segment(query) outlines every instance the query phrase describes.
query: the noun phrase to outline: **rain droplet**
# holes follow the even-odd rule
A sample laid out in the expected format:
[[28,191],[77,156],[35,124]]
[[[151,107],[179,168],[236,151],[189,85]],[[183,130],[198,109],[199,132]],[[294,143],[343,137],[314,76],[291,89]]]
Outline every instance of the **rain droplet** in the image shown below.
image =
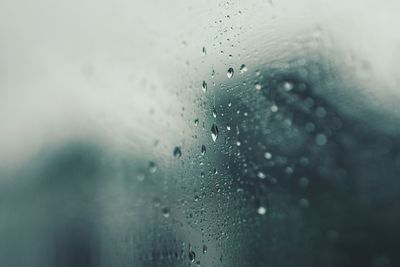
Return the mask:
[[182,152],[180,147],[178,146],[176,146],[173,151],[173,154],[175,158],[180,158],[182,156]]
[[199,119],[196,119],[194,120],[195,126],[198,126],[199,123]]
[[215,108],[214,107],[212,111],[212,115],[215,119],[217,117],[217,113]]
[[206,151],[206,146],[204,145],[202,145],[201,150],[201,154],[204,155],[205,155]]
[[227,76],[228,78],[232,78],[234,74],[234,72],[233,68],[229,68],[227,72]]
[[317,107],[315,112],[318,117],[321,118],[325,117],[327,113],[325,109],[322,107]]
[[274,105],[271,106],[270,109],[272,112],[277,112],[278,110],[278,106],[274,104]]
[[262,88],[261,84],[260,83],[256,83],[255,86],[256,91],[257,90],[261,90]]
[[304,198],[302,198],[299,200],[299,204],[301,208],[308,208],[310,204],[308,199]]
[[151,161],[149,163],[149,169],[148,167],[149,173],[154,174],[157,170],[157,166],[155,162]]
[[261,179],[265,179],[266,178],[266,174],[260,171],[257,173],[257,177]]
[[206,49],[204,46],[202,49],[202,55],[205,56],[207,55]]
[[188,254],[188,255],[190,262],[194,262],[196,257],[196,255],[194,251],[190,250]]
[[205,245],[203,245],[203,251],[202,249],[203,253],[204,255],[207,251],[207,246]]
[[161,211],[164,217],[167,218],[170,216],[170,209],[167,207],[165,207],[161,209]]
[[242,73],[242,74],[246,72],[247,72],[248,69],[245,64],[242,64],[240,68],[240,73]]
[[304,177],[302,177],[299,179],[299,183],[300,187],[304,188],[308,187],[309,183],[309,182],[308,178]]
[[327,138],[324,134],[320,133],[316,135],[315,139],[315,143],[320,146],[324,146],[327,142]]
[[283,87],[285,91],[290,91],[292,90],[294,86],[293,83],[286,81],[283,83]]
[[202,85],[202,89],[204,93],[207,92],[207,82],[205,81],[203,81]]
[[153,202],[155,203],[153,203],[154,207],[159,207],[161,204],[161,200],[158,198],[154,198]]
[[218,137],[218,129],[217,125],[213,124],[211,128],[211,133],[212,139],[215,143]]
[[145,174],[141,172],[136,174],[138,175],[136,177],[139,182],[140,182],[144,181],[145,177]]
[[257,213],[261,215],[265,215],[267,211],[267,210],[264,206],[260,206],[257,210]]
[[267,159],[271,159],[272,158],[272,154],[269,152],[265,152],[264,154],[264,158]]

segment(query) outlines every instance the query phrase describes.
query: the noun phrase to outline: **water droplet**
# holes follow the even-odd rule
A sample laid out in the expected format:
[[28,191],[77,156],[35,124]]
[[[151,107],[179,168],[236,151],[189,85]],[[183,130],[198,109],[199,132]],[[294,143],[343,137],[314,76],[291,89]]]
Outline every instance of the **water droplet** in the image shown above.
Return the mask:
[[214,107],[212,111],[212,115],[215,119],[217,117],[217,113],[215,108]]
[[205,56],[207,55],[206,49],[204,46],[202,49],[202,55]]
[[212,139],[215,143],[218,137],[218,133],[219,133],[217,125],[213,124],[211,128],[211,133]]
[[272,154],[269,152],[265,152],[264,154],[264,158],[267,159],[271,159],[272,158]]
[[327,142],[327,138],[324,134],[320,133],[316,135],[315,139],[315,143],[320,146],[324,146]]
[[256,83],[255,86],[256,91],[257,90],[261,90],[262,88],[261,84],[260,83]]
[[308,178],[304,177],[302,177],[299,179],[299,183],[300,187],[304,188],[308,187],[309,183],[309,182]]
[[315,112],[318,117],[321,118],[325,117],[327,113],[325,109],[322,107],[317,107]]
[[231,130],[231,126],[229,125],[226,126],[226,127],[229,132]]
[[153,203],[154,201],[154,207],[160,207],[161,203],[161,200],[158,198],[154,198]]
[[293,83],[286,81],[283,83],[283,87],[285,91],[290,91],[292,90],[294,86]]
[[301,208],[308,208],[310,204],[308,199],[304,198],[302,198],[299,200],[299,204]]
[[196,119],[194,120],[195,126],[198,126],[199,123],[199,119]]
[[167,207],[165,207],[161,209],[161,211],[164,217],[166,218],[170,217],[170,209]]
[[256,70],[255,74],[257,75],[255,76],[260,76],[260,74],[261,74],[259,70]]
[[137,173],[136,177],[139,182],[142,182],[145,178],[145,174],[141,172]]
[[260,171],[257,173],[257,177],[261,179],[265,179],[266,178],[266,174]]
[[202,249],[203,253],[203,254],[207,253],[207,246],[205,245],[203,245],[203,251]]
[[178,146],[176,146],[173,151],[173,154],[175,158],[180,158],[182,156],[182,152],[180,147]]
[[265,215],[267,211],[267,210],[264,206],[260,206],[257,210],[257,213],[261,215]]
[[270,109],[272,112],[277,112],[278,110],[278,106],[274,104],[274,105],[271,106]]
[[204,145],[202,145],[201,150],[201,154],[204,155],[205,155],[206,151],[206,146]]
[[242,73],[242,74],[246,72],[247,72],[248,69],[245,64],[242,64],[240,68],[240,73]]
[[188,255],[190,262],[194,262],[196,257],[196,255],[194,251],[190,250],[188,254]]
[[234,72],[233,68],[229,68],[227,72],[227,76],[228,78],[232,78],[234,74]]
[[207,86],[208,88],[207,83],[206,81],[203,81],[202,85],[202,89],[204,93],[207,92]]
[[292,167],[288,166],[285,168],[285,173],[289,175],[291,175],[293,172],[294,171]]
[[148,166],[149,173],[154,174],[157,170],[157,166],[155,162],[151,161],[149,163],[149,168]]

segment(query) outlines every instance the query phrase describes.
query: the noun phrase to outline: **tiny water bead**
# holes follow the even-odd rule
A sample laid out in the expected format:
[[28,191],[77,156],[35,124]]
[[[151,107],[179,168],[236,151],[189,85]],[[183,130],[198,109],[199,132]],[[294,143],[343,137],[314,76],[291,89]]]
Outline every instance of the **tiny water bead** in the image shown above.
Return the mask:
[[205,155],[206,151],[206,146],[204,145],[202,145],[201,150],[201,154],[204,155]]
[[271,106],[270,109],[272,112],[277,112],[278,110],[278,106],[274,104],[274,105]]
[[173,154],[175,158],[180,158],[182,156],[182,152],[180,147],[178,146],[176,146],[173,151]]
[[202,55],[205,56],[207,55],[206,48],[204,47],[202,47]]
[[158,198],[154,198],[153,201],[154,208],[155,207],[157,207],[155,208],[160,207],[161,203],[161,200]]
[[308,178],[304,177],[301,177],[299,180],[299,186],[303,188],[304,188],[308,187],[309,183],[309,182]]
[[155,162],[151,161],[149,163],[148,169],[150,174],[154,174],[157,170],[157,166]]
[[261,84],[257,82],[255,85],[255,89],[259,91],[260,90],[262,89],[262,85]]
[[242,74],[246,72],[247,72],[248,69],[245,64],[242,64],[240,68],[240,73]]
[[206,81],[203,81],[202,86],[202,90],[205,94],[207,92],[207,88],[208,86]]
[[266,174],[263,172],[259,171],[257,174],[257,177],[261,179],[265,179],[266,178]]
[[216,118],[217,117],[217,113],[215,108],[213,108],[212,113],[213,118]]
[[216,141],[218,137],[218,132],[219,134],[218,128],[216,124],[213,124],[211,128],[211,136],[213,141],[216,142]]
[[166,218],[170,217],[170,209],[167,207],[165,207],[161,209],[161,211],[164,217]]
[[145,177],[145,174],[141,172],[140,172],[138,173],[137,173],[136,177],[139,182],[140,182],[144,181]]
[[285,81],[282,86],[283,86],[284,90],[287,91],[291,91],[294,87],[293,83],[286,81]]
[[260,215],[265,215],[267,211],[267,210],[264,206],[260,206],[259,208],[258,206],[257,213]]
[[203,245],[203,251],[202,249],[203,253],[204,255],[207,251],[207,246],[205,245]]
[[189,257],[190,262],[194,262],[196,258],[196,255],[194,251],[190,250],[188,254],[188,259]]
[[299,204],[301,208],[305,208],[304,209],[309,207],[310,205],[309,200],[305,198],[301,198],[299,201]]
[[264,154],[264,158],[267,159],[271,159],[272,158],[272,154],[269,152],[265,152]]
[[324,134],[320,133],[316,135],[315,139],[315,143],[319,146],[324,146],[327,142],[327,138]]
[[234,71],[232,67],[230,68],[229,68],[227,72],[227,76],[228,78],[232,78],[234,74]]

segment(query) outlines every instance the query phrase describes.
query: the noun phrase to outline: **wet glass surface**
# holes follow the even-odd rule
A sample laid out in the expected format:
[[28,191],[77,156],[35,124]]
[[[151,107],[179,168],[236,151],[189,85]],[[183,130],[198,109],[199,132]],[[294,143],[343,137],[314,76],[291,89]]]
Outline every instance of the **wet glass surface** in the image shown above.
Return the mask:
[[400,187],[399,90],[399,34],[396,2],[346,1],[197,1],[74,1],[60,4],[43,0],[33,3],[22,1],[0,3],[0,256],[0,266],[14,267],[35,266],[136,266],[266,266],[270,267],[313,266],[367,266],[376,267],[399,266]]

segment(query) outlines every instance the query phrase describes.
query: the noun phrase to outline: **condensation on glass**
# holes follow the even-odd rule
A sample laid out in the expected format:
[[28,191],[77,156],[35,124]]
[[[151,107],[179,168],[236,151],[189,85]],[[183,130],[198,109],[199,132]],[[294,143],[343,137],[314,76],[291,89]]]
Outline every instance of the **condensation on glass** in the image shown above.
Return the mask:
[[397,29],[399,4],[395,1],[378,2],[374,1],[261,0],[249,1],[77,1],[59,2],[41,0],[37,1],[2,1],[0,7],[0,266],[10,267],[163,266],[258,266],[281,267],[304,266],[314,267],[355,266],[386,267],[400,266],[400,216],[398,209],[400,203],[399,74],[400,33]]

